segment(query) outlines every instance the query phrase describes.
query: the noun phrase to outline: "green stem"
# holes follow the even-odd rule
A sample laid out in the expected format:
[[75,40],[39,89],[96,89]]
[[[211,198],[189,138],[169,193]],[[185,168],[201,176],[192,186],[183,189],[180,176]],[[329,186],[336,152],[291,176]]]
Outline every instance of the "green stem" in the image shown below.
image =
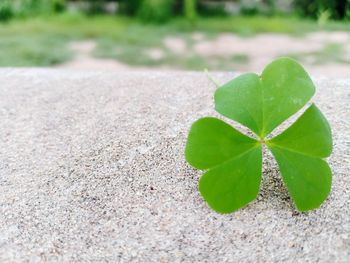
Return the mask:
[[209,75],[209,73],[208,69],[206,69],[205,67],[204,71],[206,74],[208,78],[217,88],[221,86]]

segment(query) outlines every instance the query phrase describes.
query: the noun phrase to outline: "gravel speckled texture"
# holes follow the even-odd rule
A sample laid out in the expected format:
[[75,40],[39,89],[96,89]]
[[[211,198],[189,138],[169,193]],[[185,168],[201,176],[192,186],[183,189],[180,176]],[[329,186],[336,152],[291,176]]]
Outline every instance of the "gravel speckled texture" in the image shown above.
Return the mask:
[[[201,173],[186,164],[183,153],[188,130],[193,121],[204,115],[219,116],[214,112],[212,95],[215,88],[202,73],[135,73],[71,72],[40,69],[1,69],[0,77],[0,262],[247,262],[350,262],[350,80],[315,79],[319,91],[313,99],[330,121],[334,134],[334,151],[329,161],[334,174],[331,195],[319,210],[301,214],[296,211],[280,178],[275,162],[269,157],[265,159],[262,186],[258,199],[242,210],[230,215],[220,215],[210,210],[197,191],[198,179]],[[217,73],[212,76],[221,84],[234,76],[229,73]]]

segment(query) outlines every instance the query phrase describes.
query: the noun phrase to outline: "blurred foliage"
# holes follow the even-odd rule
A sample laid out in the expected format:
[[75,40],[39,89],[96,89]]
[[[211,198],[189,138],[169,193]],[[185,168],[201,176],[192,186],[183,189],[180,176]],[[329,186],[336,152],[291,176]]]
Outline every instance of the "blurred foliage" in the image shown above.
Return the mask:
[[321,26],[321,27],[327,24],[329,21],[331,17],[331,14],[329,10],[323,10],[325,11],[321,11],[319,14],[317,22],[318,22],[319,26]]
[[137,13],[140,18],[144,21],[149,22],[163,22],[167,21],[171,18],[173,13],[172,13],[174,2],[174,0],[142,0],[141,3]]
[[276,2],[275,0],[266,0],[262,1],[240,1],[240,13],[244,15],[256,15],[260,14],[267,15],[273,15],[278,12],[277,11]]
[[[0,66],[47,66],[59,64],[70,59],[72,55],[69,46],[72,41],[94,40],[98,45],[94,55],[105,58],[114,58],[121,62],[132,65],[142,65],[157,66],[166,65],[177,68],[192,69],[212,68],[225,70],[234,69],[248,60],[247,54],[237,54],[233,57],[213,57],[207,58],[190,51],[194,44],[193,33],[194,29],[202,33],[204,40],[212,39],[225,32],[235,33],[244,36],[251,36],[257,33],[271,32],[298,35],[319,30],[338,31],[350,31],[350,24],[336,21],[330,21],[321,28],[316,21],[288,17],[244,16],[207,17],[198,17],[194,26],[189,23],[185,18],[178,17],[166,23],[157,24],[147,23],[128,17],[118,17],[97,15],[93,16],[88,16],[77,13],[64,13],[54,15],[12,20],[10,23],[0,23]],[[163,41],[168,36],[182,38],[186,43],[186,56],[171,52],[165,45]],[[159,59],[152,59],[148,54],[148,49],[159,49],[164,55]],[[327,54],[335,53],[334,49],[328,49]]]
[[[84,10],[87,14],[92,15],[98,14],[102,14],[106,12],[105,6],[108,1],[104,0],[85,0],[86,3],[88,3],[88,5],[86,9]],[[77,2],[79,2],[78,0]]]
[[200,16],[247,15],[264,15],[268,16],[277,15],[288,13],[290,14],[297,13],[304,17],[310,17],[316,19],[322,16],[321,20],[324,22],[327,13],[327,19],[348,19],[350,11],[350,0],[290,0],[286,1],[280,0],[183,0],[0,0],[0,21],[6,21],[16,16],[35,16],[39,14],[50,14],[65,11],[71,4],[75,5],[80,12],[90,14],[99,14],[108,13],[107,5],[113,2],[116,7],[118,14],[121,14],[140,18],[144,21],[151,22],[162,23],[180,15],[184,17],[192,24],[198,15]]
[[137,14],[138,11],[140,7],[142,0],[120,0],[118,1],[119,5],[119,9],[120,13],[132,16]]
[[52,0],[52,8],[54,12],[59,13],[65,11],[66,7],[66,0]]
[[184,12],[186,19],[187,19],[193,23],[195,20],[197,16],[197,0],[184,0]]
[[13,7],[10,0],[4,0],[0,1],[0,21],[6,21],[10,20],[13,16],[14,15],[13,8]]
[[320,50],[309,52],[301,52],[297,53],[287,54],[286,55],[295,59],[299,61],[306,61],[311,64],[317,65],[321,64],[334,63],[339,63],[348,64],[350,63],[350,59],[349,59],[343,54],[347,52],[346,51],[343,45],[336,43],[329,43],[325,45]]
[[23,16],[30,16],[42,14],[46,13],[50,13],[55,10],[54,9],[54,1],[36,0],[23,0],[19,1],[14,1],[14,8],[16,11],[16,15]]
[[349,11],[350,5],[349,1],[347,0],[312,0],[308,1],[304,0],[294,0],[294,4],[297,11],[298,11],[304,16],[306,16],[314,18],[318,18],[322,12],[329,12],[330,16],[330,18],[335,19],[342,19],[346,18],[347,12]]
[[66,0],[0,0],[0,20],[7,20],[15,16],[19,17],[30,16],[34,16],[42,14],[49,14],[63,12],[66,8]]
[[[310,7],[309,3],[320,3],[327,0],[304,1],[293,0],[289,16],[282,12],[279,3],[284,0],[239,0],[228,2],[233,5],[227,10],[227,1],[181,0],[73,0],[0,0],[0,27],[0,66],[46,66],[59,64],[70,59],[72,55],[68,43],[83,40],[94,40],[98,45],[94,52],[96,56],[106,58],[114,58],[121,62],[132,65],[147,65],[151,66],[168,65],[179,68],[194,69],[200,69],[204,67],[222,69],[229,69],[249,61],[247,54],[238,54],[234,57],[221,58],[211,57],[210,59],[191,52],[192,45],[196,41],[193,37],[193,30],[203,33],[203,39],[209,39],[217,37],[219,33],[228,32],[246,36],[251,36],[257,33],[271,32],[298,35],[317,30],[350,31],[350,23],[339,22],[335,19],[341,19],[342,13],[347,20],[345,12],[335,15],[331,8],[337,6],[329,4],[339,1],[328,0],[328,5],[324,4]],[[169,52],[163,41],[168,36],[184,39],[188,53],[184,56]],[[340,58],[341,50],[333,46],[309,56],[321,57],[323,61],[335,59],[335,55]],[[159,59],[153,59],[147,52],[155,48],[161,55]],[[118,11],[109,12],[110,5]],[[296,10],[304,17],[296,17]],[[315,19],[304,19],[311,16]],[[104,14],[114,14],[118,12],[116,16]],[[17,17],[21,19],[12,19]]]
[[31,35],[24,32],[20,35],[12,35],[0,39],[0,66],[22,67],[39,66],[49,66],[63,63],[71,58],[71,53],[66,47],[67,40],[61,35],[47,33],[45,34],[41,34]]

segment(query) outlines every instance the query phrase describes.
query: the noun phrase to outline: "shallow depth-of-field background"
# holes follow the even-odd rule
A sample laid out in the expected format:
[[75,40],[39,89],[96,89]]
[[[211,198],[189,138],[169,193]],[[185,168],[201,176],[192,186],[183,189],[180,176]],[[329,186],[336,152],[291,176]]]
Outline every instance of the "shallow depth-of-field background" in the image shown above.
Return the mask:
[[131,0],[106,1],[102,0],[88,1],[42,0],[0,0],[0,67],[48,67],[111,70],[126,70],[149,69],[202,70],[206,68],[212,71],[221,70],[240,71],[259,70],[272,59],[279,56],[287,56],[294,57],[302,63],[314,74],[325,74],[331,76],[346,76],[350,69],[350,1],[326,0],[307,1],[303,0],[238,0],[234,1],[206,0]]

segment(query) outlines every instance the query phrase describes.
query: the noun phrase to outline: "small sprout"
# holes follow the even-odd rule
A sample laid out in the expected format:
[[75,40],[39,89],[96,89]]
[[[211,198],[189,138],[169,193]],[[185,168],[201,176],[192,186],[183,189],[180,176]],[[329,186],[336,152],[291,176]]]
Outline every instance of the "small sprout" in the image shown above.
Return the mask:
[[207,68],[205,68],[204,71],[210,81],[218,88],[220,86],[209,74],[209,72]]
[[218,88],[215,93],[215,108],[217,112],[247,127],[257,135],[258,139],[248,137],[223,121],[216,118],[208,117],[202,118],[194,122],[190,130],[185,152],[186,159],[194,168],[206,170],[199,182],[199,191],[212,209],[220,213],[230,213],[245,206],[256,198],[260,187],[262,171],[262,144],[266,145],[275,158],[279,166],[283,180],[298,210],[303,211],[311,210],[319,207],[330,193],[332,177],[330,168],[324,158],[330,156],[332,149],[332,139],[330,126],[320,110],[313,104],[285,131],[271,139],[266,139],[269,134],[283,122],[301,109],[311,98],[315,92],[314,84],[302,66],[292,59],[286,58],[279,58],[268,65],[263,71],[261,76],[251,73],[241,75]]

